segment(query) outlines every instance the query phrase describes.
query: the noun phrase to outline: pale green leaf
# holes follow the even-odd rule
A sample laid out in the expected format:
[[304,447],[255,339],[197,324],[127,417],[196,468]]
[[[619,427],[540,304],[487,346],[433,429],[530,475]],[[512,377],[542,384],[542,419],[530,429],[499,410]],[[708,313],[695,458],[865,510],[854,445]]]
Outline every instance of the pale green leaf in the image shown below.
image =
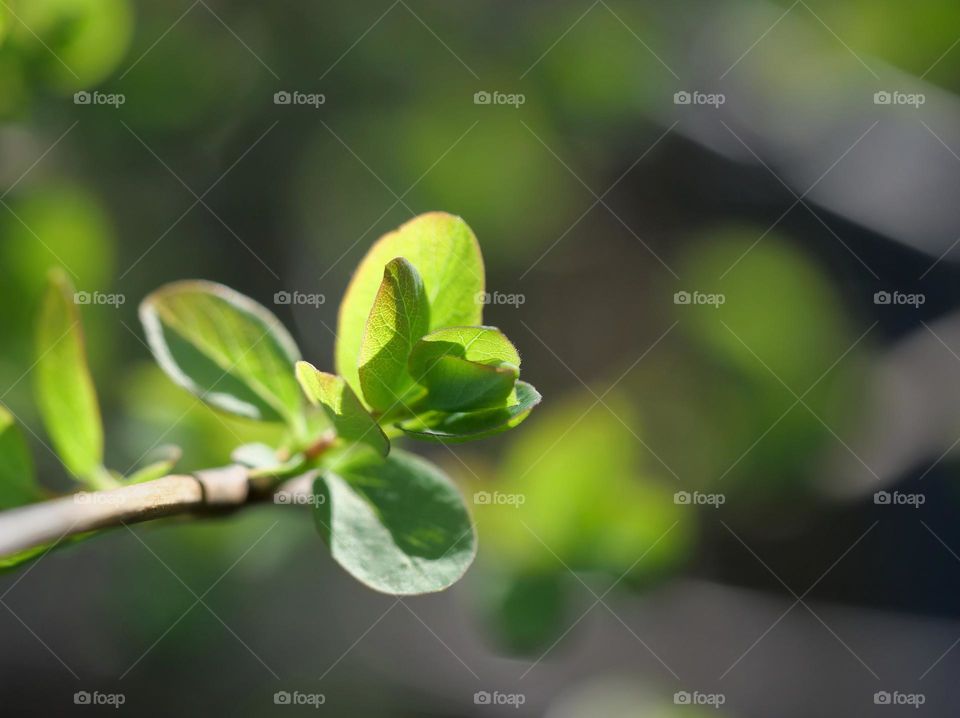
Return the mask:
[[410,354],[409,365],[411,374],[428,392],[423,404],[427,408],[450,412],[467,411],[508,406],[516,403],[515,384],[519,374],[520,356],[514,346],[498,329],[491,327],[450,327],[432,333],[419,340]]
[[292,367],[301,356],[295,342],[276,317],[264,307],[247,297],[219,284],[203,281],[182,281],[166,285],[148,296],[140,305],[140,316],[152,351],[159,364],[174,381],[218,409],[249,418],[265,421],[283,420],[295,428],[303,426],[302,400]]
[[517,403],[512,406],[468,412],[447,413],[438,411],[428,412],[398,425],[404,433],[414,438],[445,443],[457,443],[481,439],[513,428],[520,424],[541,401],[541,396],[533,386],[522,381],[517,381],[516,386]]
[[415,383],[410,375],[407,361],[413,346],[429,329],[429,308],[423,283],[416,269],[405,258],[395,258],[384,267],[383,279],[366,323],[359,354],[359,380],[365,401],[375,410],[385,412],[406,402]]
[[39,488],[35,482],[35,475],[33,462],[21,432],[16,425],[14,418],[8,410],[0,405],[0,510],[14,507],[29,503],[38,499],[40,495]]
[[318,529],[329,545],[333,558],[355,578],[375,590],[394,595],[413,595],[443,590],[459,580],[473,561],[476,550],[475,533],[461,494],[454,484],[435,466],[413,455],[395,450],[386,460],[352,466],[337,473],[329,471],[315,481],[316,505],[314,511]]
[[338,436],[345,441],[363,444],[368,446],[381,456],[386,456],[390,448],[389,442],[382,430],[351,389],[341,377],[320,371],[307,362],[301,361],[296,364],[296,376],[307,397],[312,404],[321,406],[333,425]]
[[484,290],[484,268],[480,249],[474,234],[462,219],[442,212],[431,212],[414,218],[396,230],[381,237],[371,248],[355,272],[340,307],[337,332],[336,357],[337,371],[357,393],[361,392],[358,372],[360,349],[366,322],[382,280],[385,266],[394,258],[404,257],[417,269],[422,279],[430,308],[430,330],[451,326],[481,324],[483,303],[478,299]]
[[74,302],[74,289],[67,275],[62,270],[54,270],[50,275],[37,322],[36,341],[35,390],[42,419],[55,449],[66,467],[73,475],[91,484],[102,484],[103,434],[101,415],[95,390],[88,366],[79,313]]
[[125,481],[130,484],[141,483],[158,479],[169,474],[182,456],[182,450],[174,445],[165,445],[151,451],[145,459],[144,465],[126,478]]

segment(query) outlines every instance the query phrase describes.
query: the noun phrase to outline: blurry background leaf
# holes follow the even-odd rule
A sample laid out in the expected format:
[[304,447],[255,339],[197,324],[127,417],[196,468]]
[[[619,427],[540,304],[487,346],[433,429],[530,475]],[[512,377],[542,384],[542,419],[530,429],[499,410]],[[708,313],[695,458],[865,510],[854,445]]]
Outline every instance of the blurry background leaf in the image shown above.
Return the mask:
[[103,454],[103,428],[96,393],[88,367],[80,317],[74,299],[75,291],[65,272],[55,269],[50,275],[48,287],[38,316],[36,335],[36,364],[34,371],[37,400],[47,431],[63,463],[73,475],[95,487],[110,483],[102,466]]
[[610,396],[604,400],[610,409],[588,397],[576,396],[541,412],[535,422],[528,423],[511,446],[498,473],[501,481],[473,486],[480,496],[498,494],[520,498],[516,504],[504,504],[475,497],[482,544],[501,564],[541,571],[548,569],[566,571],[560,560],[574,570],[606,570],[618,576],[629,568],[632,574],[656,576],[680,566],[690,549],[693,525],[688,507],[674,505],[673,495],[681,486],[655,462],[642,459],[641,445],[617,416],[635,430],[640,427],[633,410],[619,397]]
[[294,375],[294,363],[299,360],[299,352],[293,339],[273,314],[252,300],[224,286],[202,281],[184,281],[167,285],[148,296],[142,303],[140,313],[152,351],[158,362],[174,381],[219,409],[249,418],[267,421],[284,420],[294,428],[303,426],[301,394]]
[[410,595],[440,591],[456,582],[472,563],[476,550],[474,530],[460,492],[448,477],[428,461],[395,449],[386,460],[356,464],[326,473],[315,482],[315,491],[319,499],[314,511],[318,530],[327,542],[334,559],[359,581],[376,590],[394,595]]
[[20,21],[11,25],[9,43],[25,54],[35,72],[52,86],[66,92],[91,87],[100,82],[115,66],[126,51],[132,34],[133,16],[128,0],[30,0],[13,3]]

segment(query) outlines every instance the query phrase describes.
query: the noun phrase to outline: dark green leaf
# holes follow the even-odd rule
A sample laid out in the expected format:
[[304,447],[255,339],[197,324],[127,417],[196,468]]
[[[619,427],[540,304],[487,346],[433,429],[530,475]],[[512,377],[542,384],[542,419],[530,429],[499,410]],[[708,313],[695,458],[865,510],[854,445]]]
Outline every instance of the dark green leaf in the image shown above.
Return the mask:
[[0,405],[0,509],[5,509],[29,503],[39,498],[39,489],[35,482],[34,466],[27,447],[12,415],[8,410]]
[[141,304],[140,315],[151,348],[159,364],[175,382],[221,410],[249,418],[266,421],[283,420],[297,429],[303,426],[302,400],[292,367],[301,356],[295,342],[276,317],[260,304],[222,285],[203,281],[183,281],[166,285],[148,296]]
[[412,347],[429,329],[429,308],[423,283],[418,272],[405,258],[395,258],[384,267],[383,279],[366,323],[359,354],[359,380],[365,400],[375,410],[385,412],[407,400],[409,391],[416,385],[410,375],[407,362]]
[[394,450],[386,460],[355,465],[340,470],[340,474],[329,471],[314,483],[317,499],[315,514],[318,529],[330,547],[333,558],[354,577],[375,590],[394,595],[411,595],[440,591],[455,583],[465,572],[474,559],[476,548],[474,529],[460,493],[454,484],[432,464],[405,452]]

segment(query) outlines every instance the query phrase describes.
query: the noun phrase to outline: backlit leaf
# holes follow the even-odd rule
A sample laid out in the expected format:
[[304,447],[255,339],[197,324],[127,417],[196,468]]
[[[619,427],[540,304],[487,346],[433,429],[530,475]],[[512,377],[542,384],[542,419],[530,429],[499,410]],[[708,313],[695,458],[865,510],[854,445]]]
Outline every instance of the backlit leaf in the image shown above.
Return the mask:
[[395,258],[384,269],[383,279],[366,323],[359,354],[359,379],[365,400],[374,409],[383,412],[404,403],[415,384],[410,375],[407,361],[412,347],[428,330],[430,312],[423,283],[417,271],[405,258]]
[[62,270],[54,270],[50,275],[37,322],[36,343],[35,389],[42,419],[55,449],[66,467],[73,475],[91,484],[100,484],[105,472],[102,467],[103,451],[103,427],[97,397],[88,366],[79,313],[74,302],[74,289],[67,275]]
[[340,308],[337,333],[336,358],[337,371],[357,393],[361,391],[358,371],[360,350],[365,326],[383,277],[384,268],[394,258],[403,257],[417,269],[423,282],[430,308],[430,330],[450,326],[481,324],[482,318],[482,303],[477,299],[484,289],[484,268],[480,249],[474,234],[461,218],[441,212],[431,212],[414,218],[396,230],[381,237],[371,248],[357,269],[348,287]]
[[295,427],[302,427],[302,398],[292,369],[301,356],[295,342],[276,317],[264,307],[247,297],[219,284],[203,281],[182,281],[166,285],[148,296],[141,304],[140,315],[152,351],[159,364],[174,381],[218,409],[249,418],[265,421],[283,420]]
[[338,436],[345,441],[365,444],[382,456],[386,456],[389,451],[389,442],[380,427],[374,420],[351,389],[341,377],[320,371],[307,362],[301,361],[296,364],[296,376],[307,397],[312,404],[321,406],[333,425]]

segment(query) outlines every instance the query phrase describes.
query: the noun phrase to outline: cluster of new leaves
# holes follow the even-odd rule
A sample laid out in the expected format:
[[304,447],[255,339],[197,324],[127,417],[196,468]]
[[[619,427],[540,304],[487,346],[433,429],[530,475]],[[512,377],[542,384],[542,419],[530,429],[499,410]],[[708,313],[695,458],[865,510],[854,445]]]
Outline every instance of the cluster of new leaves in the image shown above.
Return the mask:
[[[438,442],[470,441],[506,430],[522,422],[541,398],[533,387],[519,380],[520,356],[500,330],[482,325],[484,268],[477,240],[463,220],[443,213],[423,214],[378,240],[355,273],[339,311],[335,374],[321,371],[303,360],[292,337],[268,309],[222,285],[200,281],[177,282],[160,288],[142,301],[140,315],[152,353],[174,381],[214,408],[256,421],[285,423],[289,440],[282,446],[245,445],[236,449],[233,460],[276,480],[309,472],[314,477],[313,516],[336,561],[355,577],[375,589],[398,595],[442,590],[460,578],[475,557],[476,537],[460,492],[436,466],[391,446],[391,441],[404,436]],[[39,401],[51,440],[69,471],[94,489],[143,480],[170,470],[167,460],[125,479],[102,468],[103,437],[96,397],[87,366],[68,280],[56,274],[40,318],[38,374]],[[13,481],[3,491],[21,491]]]

